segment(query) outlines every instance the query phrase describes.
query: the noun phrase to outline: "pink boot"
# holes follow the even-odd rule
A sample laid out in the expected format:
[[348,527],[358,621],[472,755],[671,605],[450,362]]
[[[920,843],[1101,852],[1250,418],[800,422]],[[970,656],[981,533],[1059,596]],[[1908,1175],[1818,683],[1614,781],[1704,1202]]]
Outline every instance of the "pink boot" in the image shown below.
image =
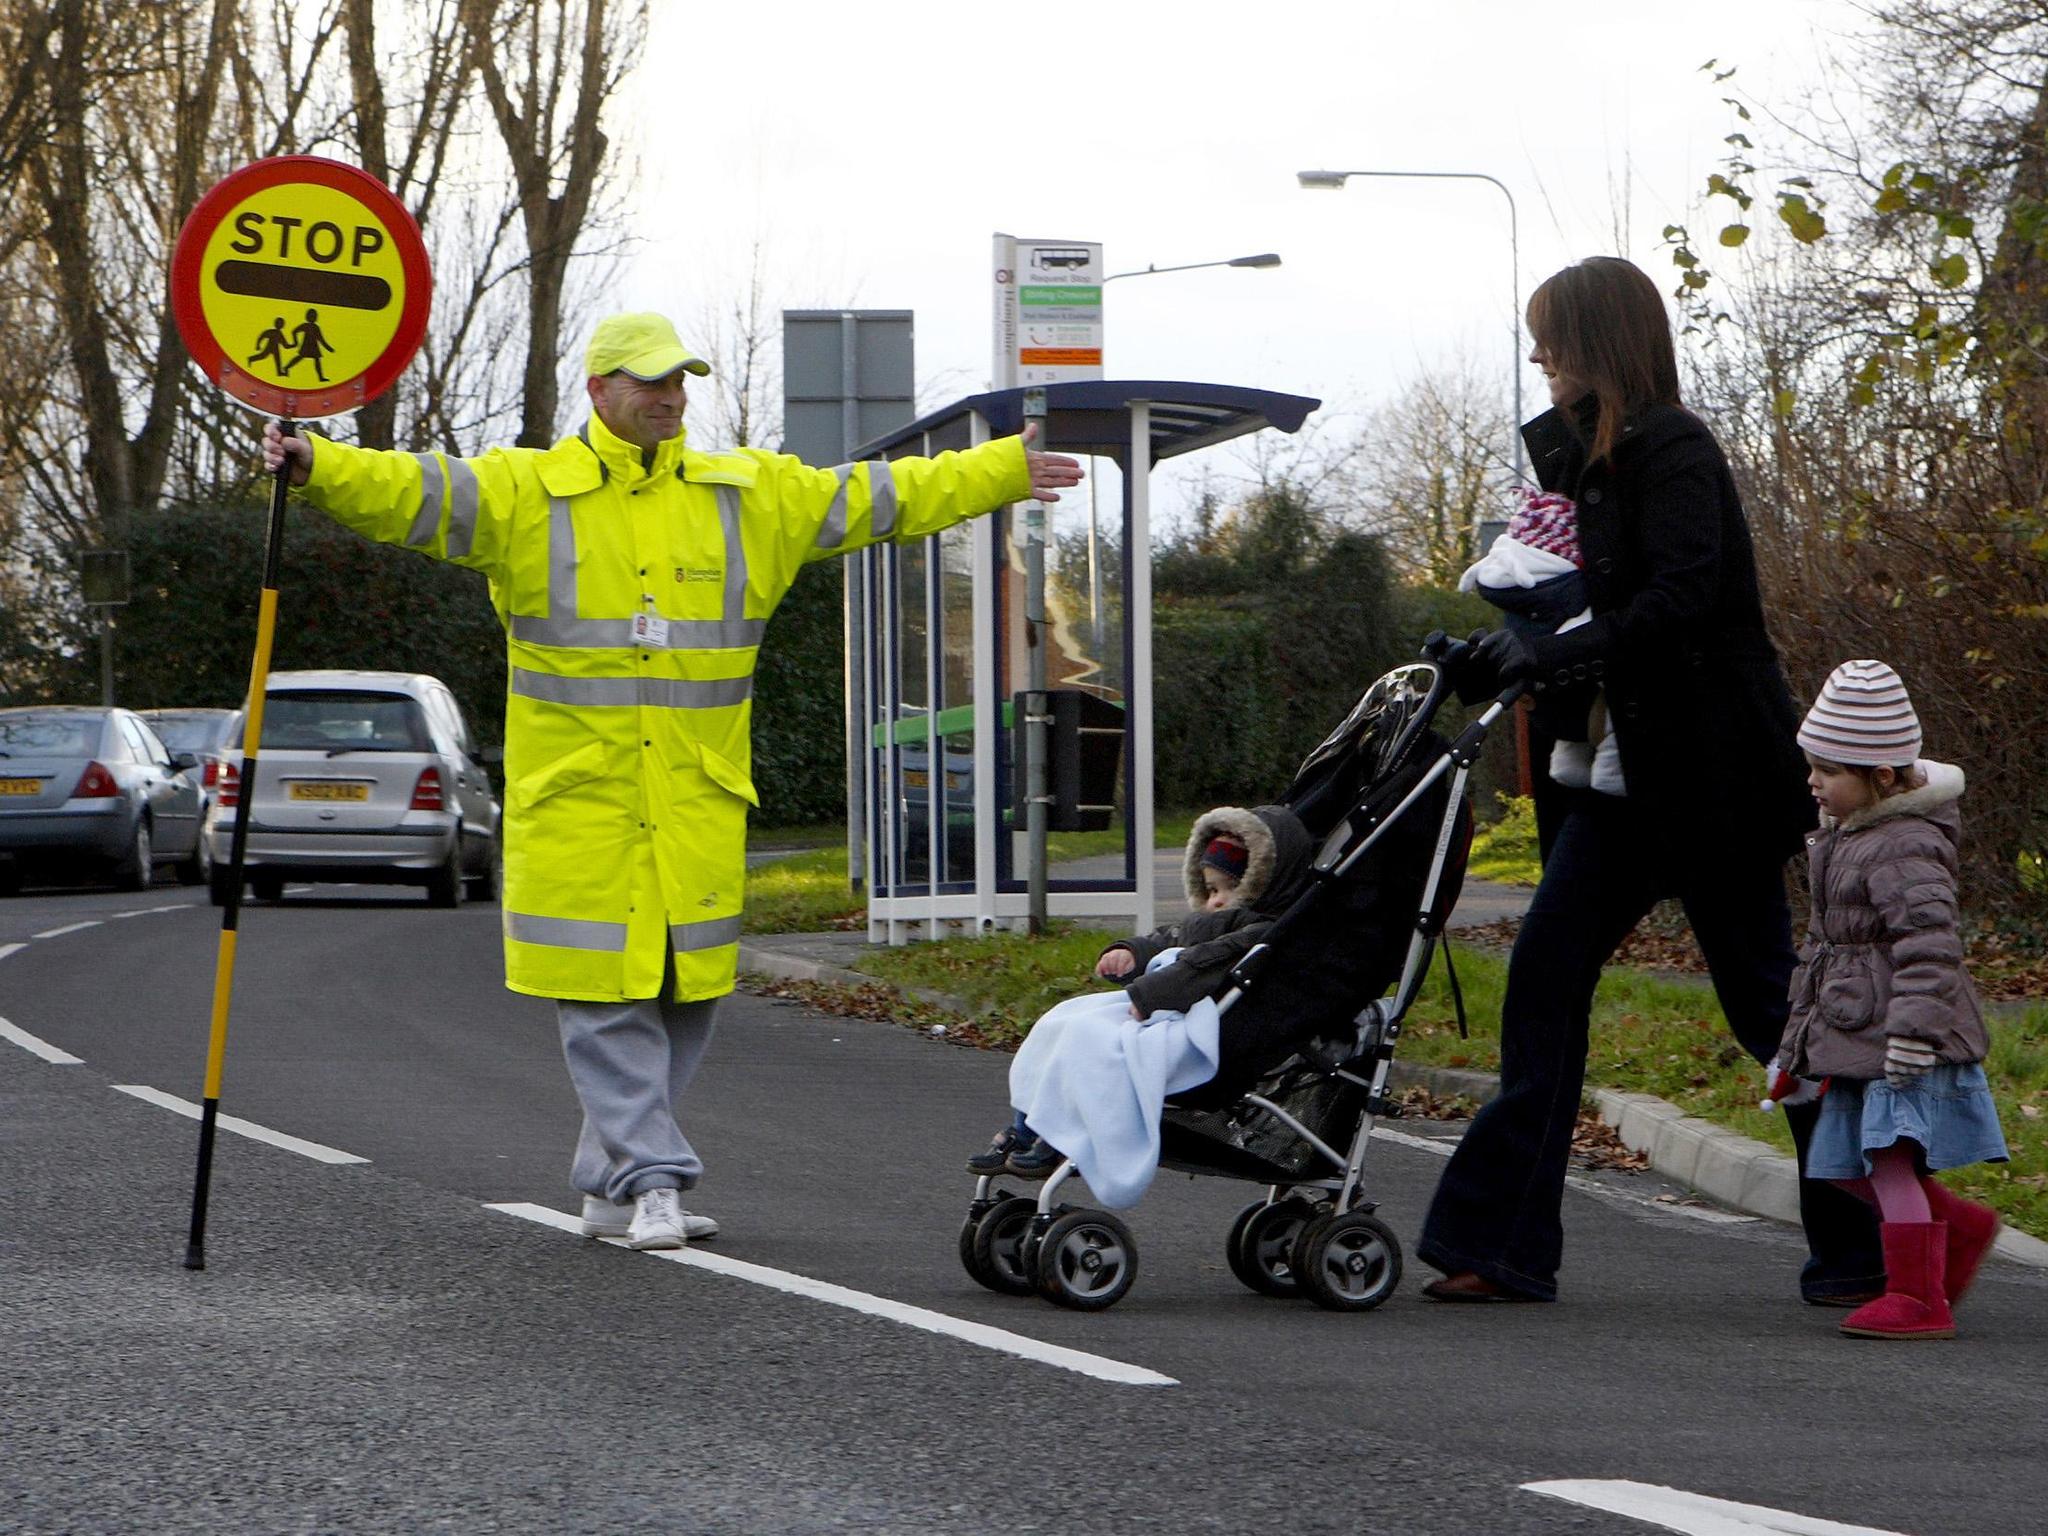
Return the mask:
[[1934,1220],[1948,1225],[1944,1288],[1950,1307],[1960,1302],[1973,1281],[1983,1258],[1993,1248],[2002,1224],[1999,1213],[1989,1206],[1961,1197],[1933,1178],[1921,1179]]
[[1888,1274],[1885,1294],[1851,1313],[1839,1326],[1844,1335],[1885,1339],[1952,1338],[1955,1333],[1953,1318],[1944,1291],[1944,1270],[1949,1228],[1941,1221],[1922,1223],[1882,1223],[1880,1235]]

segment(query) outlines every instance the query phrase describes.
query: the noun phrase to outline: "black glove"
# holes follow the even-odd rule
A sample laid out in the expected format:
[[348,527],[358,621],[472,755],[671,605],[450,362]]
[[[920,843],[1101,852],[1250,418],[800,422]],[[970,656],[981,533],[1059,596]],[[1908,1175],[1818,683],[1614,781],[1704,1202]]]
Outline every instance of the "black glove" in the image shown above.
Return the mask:
[[1525,642],[1511,630],[1502,627],[1486,634],[1478,641],[1473,658],[1478,665],[1491,671],[1498,689],[1533,676],[1537,666],[1535,657]]

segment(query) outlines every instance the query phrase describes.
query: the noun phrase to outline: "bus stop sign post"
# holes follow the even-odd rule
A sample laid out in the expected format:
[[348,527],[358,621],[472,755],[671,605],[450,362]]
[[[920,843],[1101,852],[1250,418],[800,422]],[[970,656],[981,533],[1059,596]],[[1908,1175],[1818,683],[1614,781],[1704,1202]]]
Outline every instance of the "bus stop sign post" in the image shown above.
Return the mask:
[[[409,212],[382,184],[357,167],[319,157],[283,156],[254,163],[229,175],[200,199],[177,237],[171,268],[172,309],[184,344],[210,380],[237,401],[278,420],[281,432],[291,436],[297,418],[320,418],[354,410],[384,392],[402,372],[424,338],[431,297],[430,268],[423,241]],[[277,469],[270,496],[260,598],[215,978],[194,1191],[184,1268],[203,1271],[205,1231],[249,832],[279,594],[279,567],[291,461]]]
[[[1047,516],[1045,503],[1035,498],[1026,503],[1025,512],[1027,693],[1025,714],[1028,931],[1033,937],[1043,933],[1047,924],[1048,887],[1049,737],[1045,619]],[[1022,409],[1026,425],[1036,425],[1039,448],[1051,447],[1046,432],[1046,396],[1042,387],[1027,388]]]

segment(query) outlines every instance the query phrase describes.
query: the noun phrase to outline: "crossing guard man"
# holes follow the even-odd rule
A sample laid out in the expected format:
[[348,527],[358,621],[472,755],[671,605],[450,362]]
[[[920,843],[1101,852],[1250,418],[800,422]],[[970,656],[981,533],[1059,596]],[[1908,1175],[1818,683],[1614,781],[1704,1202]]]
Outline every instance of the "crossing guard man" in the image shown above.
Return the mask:
[[999,439],[965,451],[821,469],[757,448],[704,454],[685,444],[685,376],[709,374],[664,317],[642,312],[601,320],[587,348],[588,424],[548,449],[496,449],[474,458],[363,449],[266,427],[263,463],[273,472],[289,458],[291,481],[313,505],[361,535],[484,572],[508,642],[503,930],[508,988],[556,1000],[564,1054],[584,1115],[570,1178],[584,1197],[584,1231],[663,1249],[716,1234],[717,1223],[681,1205],[703,1170],[674,1113],[710,1039],[716,1001],[734,988],[744,877],[753,670],[766,623],[804,565],[887,539],[912,541],[1026,496],[1050,500],[1082,478],[1076,459],[1029,450],[1029,437]]

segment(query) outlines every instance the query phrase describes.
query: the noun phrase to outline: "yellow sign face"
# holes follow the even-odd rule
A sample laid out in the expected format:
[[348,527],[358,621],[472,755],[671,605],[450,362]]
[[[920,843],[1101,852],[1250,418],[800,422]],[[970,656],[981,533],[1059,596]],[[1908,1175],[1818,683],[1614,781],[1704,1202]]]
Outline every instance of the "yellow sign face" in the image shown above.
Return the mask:
[[429,268],[416,225],[401,203],[361,169],[314,157],[290,156],[260,162],[228,177],[203,198],[188,220],[174,251],[172,293],[178,325],[195,359],[214,382],[241,401],[288,416],[317,417],[355,409],[390,385],[424,335],[430,290]]
[[208,327],[240,370],[279,388],[309,392],[365,373],[391,343],[403,312],[406,277],[397,244],[370,211],[349,195],[327,187],[296,184],[258,191],[227,216],[209,238],[202,255],[201,303]]

